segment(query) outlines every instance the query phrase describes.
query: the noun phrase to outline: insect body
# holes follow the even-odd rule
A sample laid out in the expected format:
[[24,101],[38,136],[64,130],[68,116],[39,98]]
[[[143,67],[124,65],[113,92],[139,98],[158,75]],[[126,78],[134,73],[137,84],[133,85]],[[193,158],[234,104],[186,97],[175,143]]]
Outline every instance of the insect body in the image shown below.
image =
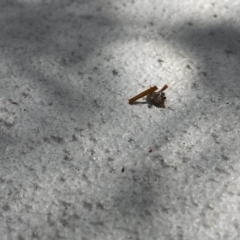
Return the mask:
[[150,94],[149,94],[147,98],[147,99],[155,105],[162,108],[165,108],[165,106],[164,102],[166,99],[165,93],[163,92],[154,92]]

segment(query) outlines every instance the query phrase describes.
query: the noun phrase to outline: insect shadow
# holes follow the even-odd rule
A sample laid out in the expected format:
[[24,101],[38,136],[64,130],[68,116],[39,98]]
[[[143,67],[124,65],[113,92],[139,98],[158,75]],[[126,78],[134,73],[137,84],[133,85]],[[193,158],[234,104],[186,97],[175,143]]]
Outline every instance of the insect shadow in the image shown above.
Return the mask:
[[132,105],[142,105],[147,104],[148,106],[148,108],[156,107],[157,108],[165,108],[165,107],[164,103],[163,105],[159,105],[159,103],[158,102],[154,102],[152,99],[152,94],[150,94],[143,98],[145,101],[137,101],[131,104]]

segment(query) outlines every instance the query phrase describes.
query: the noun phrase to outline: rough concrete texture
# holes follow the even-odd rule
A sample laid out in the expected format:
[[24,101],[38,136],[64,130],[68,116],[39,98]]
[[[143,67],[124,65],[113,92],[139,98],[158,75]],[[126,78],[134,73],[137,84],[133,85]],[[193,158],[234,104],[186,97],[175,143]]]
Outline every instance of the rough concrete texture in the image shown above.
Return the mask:
[[[107,239],[158,240],[206,240],[211,239],[228,240],[240,239],[240,173],[239,156],[240,134],[240,0],[181,0],[114,0],[0,0],[0,7],[0,160],[0,235],[2,240],[26,240],[30,239],[53,240],[63,239],[72,240]],[[127,100],[142,91],[156,84],[159,88],[168,83],[166,109],[150,107],[141,100],[141,104],[129,105]]]

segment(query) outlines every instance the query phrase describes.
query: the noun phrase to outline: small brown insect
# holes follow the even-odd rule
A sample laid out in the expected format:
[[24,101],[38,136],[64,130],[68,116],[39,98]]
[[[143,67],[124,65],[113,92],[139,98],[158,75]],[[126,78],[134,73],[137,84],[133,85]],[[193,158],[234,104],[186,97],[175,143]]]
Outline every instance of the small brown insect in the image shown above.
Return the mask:
[[166,88],[163,90],[161,89],[160,91],[151,93],[150,95],[149,93],[148,100],[151,102],[155,105],[162,108],[165,108],[165,104],[164,102],[166,99],[165,93],[163,92]]
[[130,99],[129,100],[129,104],[131,104],[133,103],[140,98],[141,98],[147,95],[147,101],[150,102],[155,105],[162,108],[165,108],[164,100],[165,102],[166,98],[164,91],[169,87],[166,85],[164,85],[161,90],[160,90],[157,92],[154,91],[158,89],[157,88],[156,86],[149,89],[145,91]]

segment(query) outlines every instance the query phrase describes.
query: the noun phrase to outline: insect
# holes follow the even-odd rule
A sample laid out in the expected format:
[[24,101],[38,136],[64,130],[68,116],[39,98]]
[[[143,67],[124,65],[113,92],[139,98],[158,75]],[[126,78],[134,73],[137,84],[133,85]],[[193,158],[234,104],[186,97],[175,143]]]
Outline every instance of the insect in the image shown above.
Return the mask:
[[165,108],[165,104],[164,102],[166,99],[165,93],[163,91],[166,89],[162,90],[162,88],[160,91],[151,93],[152,94],[149,94],[147,99],[155,105],[162,108]]
[[141,98],[147,95],[147,102],[151,103],[156,106],[163,108],[165,108],[165,104],[164,101],[166,100],[166,96],[164,92],[168,87],[167,85],[164,85],[159,91],[155,92],[158,88],[155,86],[141,93],[130,99],[129,100],[129,104],[133,104],[134,102],[140,98]]

